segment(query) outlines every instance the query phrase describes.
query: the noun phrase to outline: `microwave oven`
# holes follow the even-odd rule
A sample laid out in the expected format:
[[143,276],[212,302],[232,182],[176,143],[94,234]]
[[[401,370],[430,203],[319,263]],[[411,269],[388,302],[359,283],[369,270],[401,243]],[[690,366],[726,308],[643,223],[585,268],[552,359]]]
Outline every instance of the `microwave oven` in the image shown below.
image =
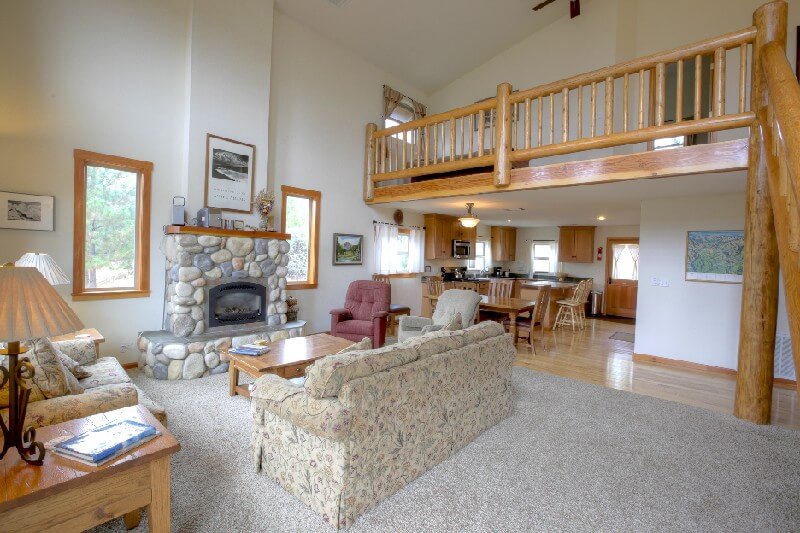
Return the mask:
[[453,242],[453,258],[460,259],[468,259],[471,255],[471,241],[455,240]]

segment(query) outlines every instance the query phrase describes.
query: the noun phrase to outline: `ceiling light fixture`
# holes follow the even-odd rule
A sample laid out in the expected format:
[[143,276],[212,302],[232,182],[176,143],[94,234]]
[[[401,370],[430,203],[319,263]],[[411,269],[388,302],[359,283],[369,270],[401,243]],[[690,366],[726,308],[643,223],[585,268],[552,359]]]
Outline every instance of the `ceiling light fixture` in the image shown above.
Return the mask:
[[470,228],[477,226],[480,221],[480,219],[473,215],[472,210],[474,203],[466,203],[467,211],[466,215],[464,217],[460,217],[459,220],[462,226]]
[[598,216],[597,219],[598,221],[602,221],[606,220],[606,217],[602,215],[600,216]]

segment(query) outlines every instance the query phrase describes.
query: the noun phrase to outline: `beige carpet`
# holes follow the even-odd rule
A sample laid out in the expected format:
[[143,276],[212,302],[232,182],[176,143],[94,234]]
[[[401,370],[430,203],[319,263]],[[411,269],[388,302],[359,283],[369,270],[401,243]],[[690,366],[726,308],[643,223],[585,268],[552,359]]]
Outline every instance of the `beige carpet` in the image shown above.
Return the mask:
[[[800,433],[776,427],[762,427],[693,407],[517,368],[513,369],[516,404],[512,416],[360,518],[351,530],[359,532],[434,531],[798,531],[800,522]],[[184,382],[155,381],[140,375],[133,378],[146,392],[168,409],[171,429],[184,447],[173,459],[173,532],[332,531],[322,520],[273,482],[254,472],[248,446],[251,423],[246,399],[228,397],[226,374]],[[121,519],[97,530],[124,532]],[[146,519],[139,530],[146,531]]]

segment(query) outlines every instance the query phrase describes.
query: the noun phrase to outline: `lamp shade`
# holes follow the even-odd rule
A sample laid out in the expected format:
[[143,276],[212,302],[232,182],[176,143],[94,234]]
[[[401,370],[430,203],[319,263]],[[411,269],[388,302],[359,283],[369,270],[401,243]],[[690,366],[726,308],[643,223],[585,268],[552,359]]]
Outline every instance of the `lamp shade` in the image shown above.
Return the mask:
[[15,262],[15,266],[20,267],[34,267],[40,272],[51,285],[61,285],[70,283],[70,279],[63,271],[51,256],[47,254],[33,253],[25,253],[19,260]]
[[26,340],[34,338],[55,336],[80,330],[84,327],[81,321],[69,306],[36,268],[30,267],[16,267],[10,264],[0,268],[0,341],[6,342]]

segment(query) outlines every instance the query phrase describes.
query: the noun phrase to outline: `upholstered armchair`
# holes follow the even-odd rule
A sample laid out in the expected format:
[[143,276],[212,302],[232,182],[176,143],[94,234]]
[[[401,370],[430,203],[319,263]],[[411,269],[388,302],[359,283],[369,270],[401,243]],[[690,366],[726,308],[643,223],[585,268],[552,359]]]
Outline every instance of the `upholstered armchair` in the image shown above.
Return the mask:
[[461,314],[463,328],[469,327],[474,321],[481,298],[479,294],[470,290],[451,289],[443,292],[438,298],[432,318],[409,316],[401,316],[399,322],[398,341],[422,335],[429,332],[441,329],[450,322],[453,316],[457,313]]
[[371,338],[373,347],[382,347],[385,341],[388,314],[391,301],[391,285],[374,281],[360,280],[351,283],[347,291],[344,307],[331,310],[331,335],[359,342],[365,337]]

